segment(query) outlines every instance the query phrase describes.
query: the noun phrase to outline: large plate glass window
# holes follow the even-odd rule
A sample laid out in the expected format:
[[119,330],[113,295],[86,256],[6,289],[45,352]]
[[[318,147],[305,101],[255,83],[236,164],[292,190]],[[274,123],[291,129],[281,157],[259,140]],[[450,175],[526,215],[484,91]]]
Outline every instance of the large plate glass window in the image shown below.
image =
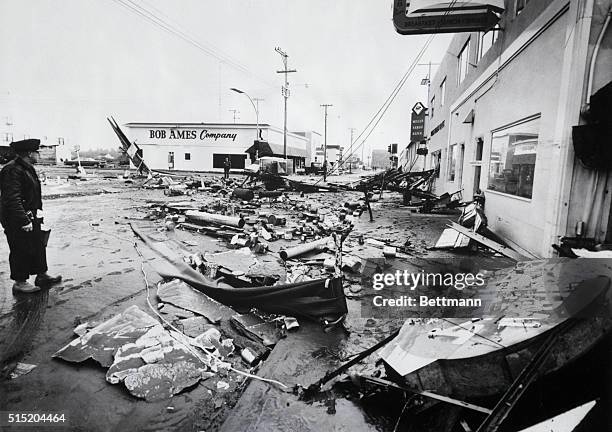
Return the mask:
[[488,190],[495,191],[526,198],[532,198],[540,122],[539,116],[493,132],[492,136],[489,166],[489,173]]

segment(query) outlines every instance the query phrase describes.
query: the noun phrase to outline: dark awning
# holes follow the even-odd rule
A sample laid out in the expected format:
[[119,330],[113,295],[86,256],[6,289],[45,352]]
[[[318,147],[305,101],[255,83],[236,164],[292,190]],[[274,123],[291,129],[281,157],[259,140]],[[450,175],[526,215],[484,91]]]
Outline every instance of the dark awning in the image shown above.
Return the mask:
[[[284,157],[284,150],[283,145],[279,144],[271,143],[264,141],[255,141],[255,143],[245,151],[245,153],[254,154],[258,151],[258,156],[261,157],[267,156]],[[287,146],[287,157],[294,157],[304,158],[308,157],[306,150],[294,147]]]

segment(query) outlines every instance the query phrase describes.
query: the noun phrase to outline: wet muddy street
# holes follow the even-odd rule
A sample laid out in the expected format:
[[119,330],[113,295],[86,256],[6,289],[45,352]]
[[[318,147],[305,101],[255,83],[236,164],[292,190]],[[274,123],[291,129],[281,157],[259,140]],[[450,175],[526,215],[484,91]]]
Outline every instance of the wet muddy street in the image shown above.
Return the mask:
[[[62,284],[30,295],[12,294],[8,268],[8,247],[4,240],[0,244],[0,410],[65,413],[69,421],[63,429],[79,431],[144,431],[165,430],[188,431],[217,430],[228,431],[391,431],[411,423],[411,419],[402,418],[404,395],[400,392],[365,397],[360,391],[344,393],[338,386],[330,387],[313,399],[301,400],[293,391],[296,387],[305,388],[401,327],[404,319],[376,319],[362,315],[360,300],[364,294],[358,277],[346,278],[344,288],[348,309],[344,324],[325,331],[320,324],[300,318],[299,329],[290,331],[278,341],[264,361],[251,372],[281,383],[272,384],[251,379],[230,370],[217,373],[169,398],[147,402],[131,395],[123,385],[111,385],[105,378],[105,369],[92,360],[74,364],[51,356],[75,338],[74,328],[85,323],[91,328],[135,305],[152,317],[160,304],[155,288],[164,261],[135,236],[130,223],[183,256],[197,252],[214,253],[228,251],[227,242],[212,236],[188,231],[164,229],[164,220],[147,218],[152,202],[183,202],[192,198],[183,196],[167,197],[162,190],[147,190],[122,180],[98,179],[65,186],[49,185],[44,187],[46,222],[52,229],[48,250],[49,273],[63,275]],[[481,268],[494,269],[510,266],[512,261],[489,253],[430,250],[453,215],[411,213],[397,203],[402,200],[398,193],[386,192],[382,199],[372,204],[375,220],[370,222],[366,212],[354,219],[354,228],[345,244],[345,251],[360,254],[357,239],[361,236],[397,246],[400,256],[386,260],[385,269],[390,272],[407,268],[429,268],[468,257]],[[257,263],[235,262],[248,273],[275,273],[284,281],[290,274],[275,253],[292,242],[280,239],[270,243],[270,252],[257,256]],[[311,194],[299,199],[315,199],[323,207],[332,207],[357,198],[354,192]],[[375,353],[352,367],[347,375],[380,373]],[[10,378],[16,367],[23,364],[36,366],[29,373]],[[243,371],[248,368],[235,352],[231,363]],[[179,308],[164,306],[174,314]],[[599,364],[601,356],[587,364]],[[192,196],[196,201],[205,194]]]
[[[122,387],[111,385],[104,380],[105,371],[92,361],[74,365],[51,357],[53,353],[74,338],[73,329],[80,323],[105,321],[133,304],[150,313],[141,266],[143,262],[134,246],[135,238],[128,224],[133,222],[155,227],[151,221],[140,222],[147,200],[161,200],[165,198],[161,190],[146,191],[121,182],[110,180],[102,183],[45,189],[46,224],[53,228],[47,251],[50,273],[63,275],[63,281],[60,285],[29,295],[14,295],[11,291],[12,283],[8,277],[8,248],[5,241],[0,241],[0,342],[3,376],[0,382],[0,405],[3,410],[66,412],[70,419],[70,429],[96,431],[123,430],[215,430],[227,419],[224,430],[240,430],[253,420],[253,430],[269,430],[272,420],[281,428],[312,429],[334,429],[335,425],[352,424],[351,429],[377,428],[359,407],[347,400],[335,401],[336,416],[328,414],[326,403],[298,404],[295,396],[264,383],[254,383],[249,386],[243,404],[250,404],[254,395],[262,395],[261,402],[250,411],[255,418],[233,417],[230,410],[246,387],[245,379],[239,375],[226,377],[231,387],[219,391],[213,378],[168,400],[150,403],[133,398]],[[369,346],[389,333],[397,323],[390,322],[383,325],[359,318],[359,301],[349,300],[348,334],[340,328],[325,334],[319,325],[303,322],[299,330],[280,342],[257,373],[264,377],[272,367],[275,377],[290,387],[296,384],[306,385],[319,378],[343,359]],[[376,222],[371,223],[363,216],[363,232],[377,232],[379,238],[401,236],[401,242],[409,240],[423,252],[427,237],[433,235],[445,223],[442,217],[415,218],[413,231],[398,225],[399,216],[388,212],[384,218],[375,206]],[[215,238],[177,230],[169,234],[176,241],[186,240],[184,250],[215,252],[226,250]],[[141,245],[139,249],[145,258],[144,269],[152,286],[160,279],[153,270],[157,260],[151,251]],[[8,379],[8,373],[17,362],[37,365],[32,371],[15,379]],[[150,295],[153,304],[158,303],[153,290]]]
[[[149,403],[133,398],[121,387],[108,384],[104,378],[104,370],[91,361],[78,365],[51,358],[53,353],[74,338],[73,330],[79,323],[104,321],[134,304],[147,311],[147,294],[141,269],[143,262],[134,246],[135,238],[128,224],[132,222],[159,228],[151,221],[141,221],[148,200],[165,200],[162,191],[138,189],[121,181],[100,180],[44,188],[46,224],[53,228],[48,248],[49,272],[63,275],[63,282],[59,285],[32,295],[13,295],[8,274],[8,248],[5,241],[0,241],[0,345],[4,375],[0,384],[0,404],[4,410],[68,412],[73,430],[183,430],[216,429],[228,418],[225,430],[241,430],[248,419],[231,416],[230,409],[247,385],[241,375],[229,376],[230,388],[218,391],[213,378],[166,401]],[[290,387],[296,384],[306,385],[322,376],[343,359],[366,348],[385,336],[401,323],[390,321],[381,325],[373,320],[361,319],[358,299],[349,299],[349,314],[346,324],[351,333],[338,329],[325,334],[319,325],[303,322],[299,330],[280,342],[258,372],[264,377],[272,369],[279,380]],[[296,397],[263,383],[249,385],[244,404],[250,404],[251,395],[268,394],[251,412],[256,418],[253,428],[266,431],[273,420],[280,422],[277,426],[307,429],[331,428],[351,420],[355,428],[376,428],[357,406],[347,400],[338,400],[335,404],[336,415],[328,415],[325,404],[298,404]],[[444,225],[445,218],[416,216],[412,219],[402,218],[397,205],[383,201],[373,206],[377,220],[371,224],[365,215],[357,223],[356,231],[381,239],[393,238],[395,243],[409,243],[422,255],[429,242]],[[224,244],[208,236],[178,230],[172,233],[158,232],[158,236],[168,236],[186,251],[217,252],[226,250]],[[139,250],[145,257],[144,269],[152,287],[160,278],[154,271],[157,260],[150,250],[140,244]],[[17,362],[37,365],[31,372],[15,379],[7,379],[8,373]],[[329,194],[324,200],[336,200],[339,194]],[[158,303],[152,291],[150,297],[153,303]]]

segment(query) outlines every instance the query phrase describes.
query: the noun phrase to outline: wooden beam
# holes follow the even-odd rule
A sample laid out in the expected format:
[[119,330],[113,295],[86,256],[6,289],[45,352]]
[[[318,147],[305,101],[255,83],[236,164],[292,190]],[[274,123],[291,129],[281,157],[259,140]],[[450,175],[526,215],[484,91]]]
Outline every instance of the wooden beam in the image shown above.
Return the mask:
[[493,410],[486,408],[473,404],[449,397],[441,395],[428,391],[419,391],[401,386],[391,381],[372,377],[361,376],[365,381],[374,384],[398,389],[423,396],[432,399],[458,406],[490,415]]
[[508,247],[502,245],[494,241],[472,231],[456,223],[451,221],[451,225],[446,224],[460,233],[497,252],[505,256],[513,259],[517,261],[523,261],[530,259]]

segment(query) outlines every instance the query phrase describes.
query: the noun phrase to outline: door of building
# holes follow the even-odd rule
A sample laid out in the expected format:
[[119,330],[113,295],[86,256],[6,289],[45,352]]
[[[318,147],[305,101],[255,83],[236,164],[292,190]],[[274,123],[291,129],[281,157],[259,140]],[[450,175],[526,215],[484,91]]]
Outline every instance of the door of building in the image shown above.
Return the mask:
[[474,176],[473,191],[473,195],[477,195],[480,189],[481,168],[481,166],[475,166],[474,169]]
[[169,152],[168,155],[168,168],[170,169],[174,169],[174,152]]
[[463,169],[465,150],[465,144],[460,144],[457,165],[457,184],[460,189],[463,189],[462,185],[463,175]]

